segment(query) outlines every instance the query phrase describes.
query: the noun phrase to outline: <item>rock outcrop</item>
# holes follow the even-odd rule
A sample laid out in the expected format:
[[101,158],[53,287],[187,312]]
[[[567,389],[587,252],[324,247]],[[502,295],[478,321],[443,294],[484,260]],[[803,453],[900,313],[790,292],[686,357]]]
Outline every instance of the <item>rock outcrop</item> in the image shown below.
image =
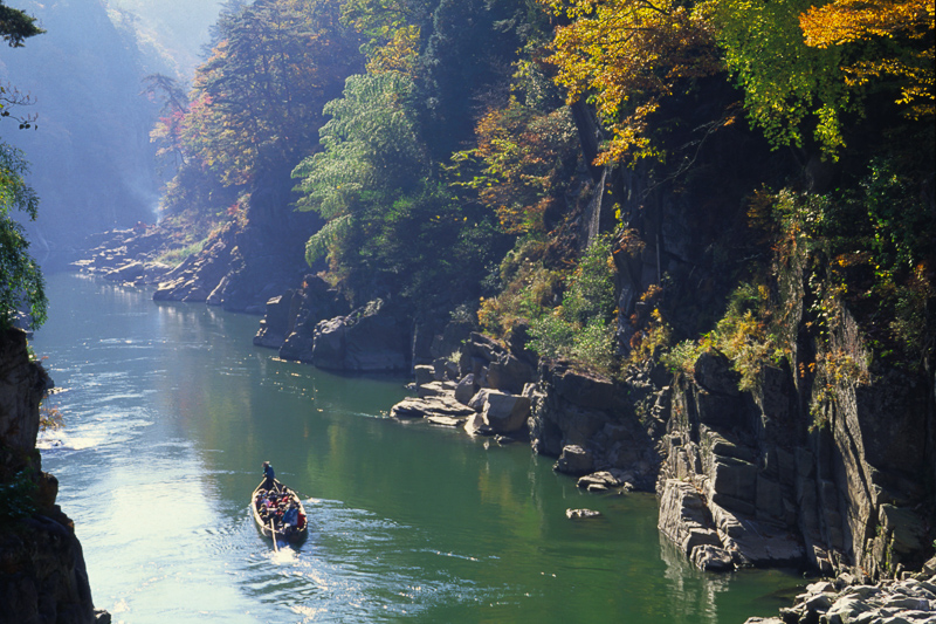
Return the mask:
[[289,175],[291,166],[283,171],[263,171],[252,185],[253,189],[243,201],[244,211],[240,218],[230,221],[219,231],[209,237],[201,251],[191,256],[161,279],[153,300],[167,301],[204,302],[222,307],[226,310],[260,315],[264,313],[267,301],[300,283],[308,269],[304,257],[304,247],[309,233],[318,226],[318,217],[312,213],[290,210],[292,181]]
[[282,294],[267,300],[266,311],[254,340],[255,345],[278,350],[280,358],[309,363],[314,363],[313,351],[316,328],[320,321],[349,314],[348,305],[333,288],[319,276],[306,275],[300,288],[287,290]]
[[779,617],[769,618],[749,618],[745,624],[806,624],[812,622],[824,624],[930,624],[936,621],[936,576],[890,580],[873,585],[850,574],[844,574],[831,581],[820,581],[808,585],[805,592],[797,596],[792,607],[781,609]]
[[311,360],[314,365],[326,369],[357,372],[382,372],[403,371],[408,369],[409,336],[403,320],[393,312],[392,308],[381,300],[376,300],[345,315],[321,321],[315,325],[312,343]]
[[526,439],[532,400],[527,392],[532,386],[529,382],[535,378],[535,368],[531,363],[521,361],[502,346],[480,334],[471,334],[469,340],[456,348],[455,343],[440,335],[433,341],[436,353],[445,353],[440,345],[449,344],[449,352],[432,360],[432,364],[421,364],[414,367],[416,397],[399,402],[391,411],[391,416],[398,418],[422,417],[434,423],[463,427],[471,435],[499,436]]
[[166,274],[172,270],[171,266],[159,261],[158,258],[171,247],[171,233],[162,228],[141,224],[134,228],[113,230],[89,238],[86,243],[90,248],[84,258],[73,263],[79,270],[91,274],[99,275],[108,280],[127,285],[137,286],[158,283]]
[[[736,376],[725,357],[712,351],[699,358],[693,375],[678,377],[672,385],[654,390],[667,426],[659,444],[663,460],[657,490],[664,501],[679,497],[689,483],[706,510],[678,531],[670,528],[679,522],[679,505],[661,509],[660,528],[678,543],[695,522],[719,537],[713,546],[730,551],[734,565],[772,566],[798,564],[829,574],[842,570],[862,569],[876,578],[898,575],[904,569],[918,569],[924,557],[931,555],[934,530],[930,515],[935,504],[923,485],[930,481],[934,460],[932,397],[927,396],[926,386],[899,372],[884,372],[875,383],[843,383],[834,390],[817,427],[815,408],[810,414],[808,386],[786,369],[765,367],[756,391],[738,392]],[[695,544],[689,543],[684,550],[690,558]]]
[[95,611],[80,543],[75,534],[74,524],[55,503],[58,485],[54,476],[41,472],[41,458],[35,446],[40,421],[39,402],[52,382],[39,364],[30,361],[24,332],[18,330],[9,330],[0,334],[0,606],[0,622],[46,624],[86,624],[110,622],[110,615]]
[[531,393],[533,403],[530,434],[534,451],[540,454],[557,458],[556,470],[573,475],[581,475],[589,472],[613,469],[628,473],[631,477],[630,482],[638,489],[652,492],[656,480],[660,459],[647,426],[638,416],[626,387],[596,375],[572,369],[560,362],[540,367],[540,380]]

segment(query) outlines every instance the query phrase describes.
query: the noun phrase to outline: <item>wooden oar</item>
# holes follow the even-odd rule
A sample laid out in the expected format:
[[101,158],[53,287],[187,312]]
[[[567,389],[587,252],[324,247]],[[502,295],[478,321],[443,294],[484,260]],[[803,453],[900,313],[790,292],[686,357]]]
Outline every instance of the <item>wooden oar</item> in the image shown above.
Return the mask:
[[278,547],[276,537],[276,532],[274,522],[271,518],[270,527],[272,534],[273,543],[275,551],[276,552],[278,553]]

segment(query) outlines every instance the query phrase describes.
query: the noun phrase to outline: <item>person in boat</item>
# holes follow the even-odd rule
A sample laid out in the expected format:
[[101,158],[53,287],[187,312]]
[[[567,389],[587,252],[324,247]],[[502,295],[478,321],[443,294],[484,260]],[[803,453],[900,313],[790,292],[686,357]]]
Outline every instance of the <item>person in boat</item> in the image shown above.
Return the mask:
[[263,461],[263,472],[265,479],[265,481],[262,486],[264,489],[271,490],[275,490],[275,472],[269,461]]
[[298,509],[296,504],[292,503],[283,515],[282,521],[286,530],[288,530],[292,527],[298,527]]

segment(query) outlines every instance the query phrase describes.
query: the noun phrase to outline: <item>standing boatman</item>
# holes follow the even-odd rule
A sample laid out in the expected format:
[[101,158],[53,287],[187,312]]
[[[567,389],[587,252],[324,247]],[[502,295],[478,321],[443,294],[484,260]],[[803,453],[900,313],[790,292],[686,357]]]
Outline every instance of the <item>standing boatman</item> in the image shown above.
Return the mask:
[[275,488],[275,474],[274,470],[269,461],[263,461],[263,471],[265,479],[263,486],[264,489],[270,490]]

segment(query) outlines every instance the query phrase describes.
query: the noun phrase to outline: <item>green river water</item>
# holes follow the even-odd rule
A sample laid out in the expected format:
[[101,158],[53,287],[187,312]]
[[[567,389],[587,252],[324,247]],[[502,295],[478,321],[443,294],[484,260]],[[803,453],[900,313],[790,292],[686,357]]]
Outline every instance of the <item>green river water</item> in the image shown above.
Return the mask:
[[[62,272],[47,275],[51,317],[31,343],[62,391],[51,399],[66,416],[66,428],[41,437],[44,468],[60,478],[59,504],[73,518],[84,549],[96,606],[110,610],[115,621],[134,624],[199,622],[254,623],[336,622],[511,623],[741,624],[750,616],[776,615],[803,579],[779,571],[744,571],[728,575],[705,575],[693,569],[658,536],[656,498],[648,493],[606,497],[580,492],[571,478],[551,472],[553,460],[534,456],[526,445],[502,446],[422,422],[401,423],[385,417],[392,405],[406,395],[405,379],[343,376],[276,359],[276,353],[250,344],[259,319],[196,304],[155,304],[148,294]],[[248,499],[268,458],[281,479],[303,495],[312,531],[303,546],[275,552],[272,543],[259,535],[248,513]],[[569,521],[566,508],[599,509],[601,519]]]

